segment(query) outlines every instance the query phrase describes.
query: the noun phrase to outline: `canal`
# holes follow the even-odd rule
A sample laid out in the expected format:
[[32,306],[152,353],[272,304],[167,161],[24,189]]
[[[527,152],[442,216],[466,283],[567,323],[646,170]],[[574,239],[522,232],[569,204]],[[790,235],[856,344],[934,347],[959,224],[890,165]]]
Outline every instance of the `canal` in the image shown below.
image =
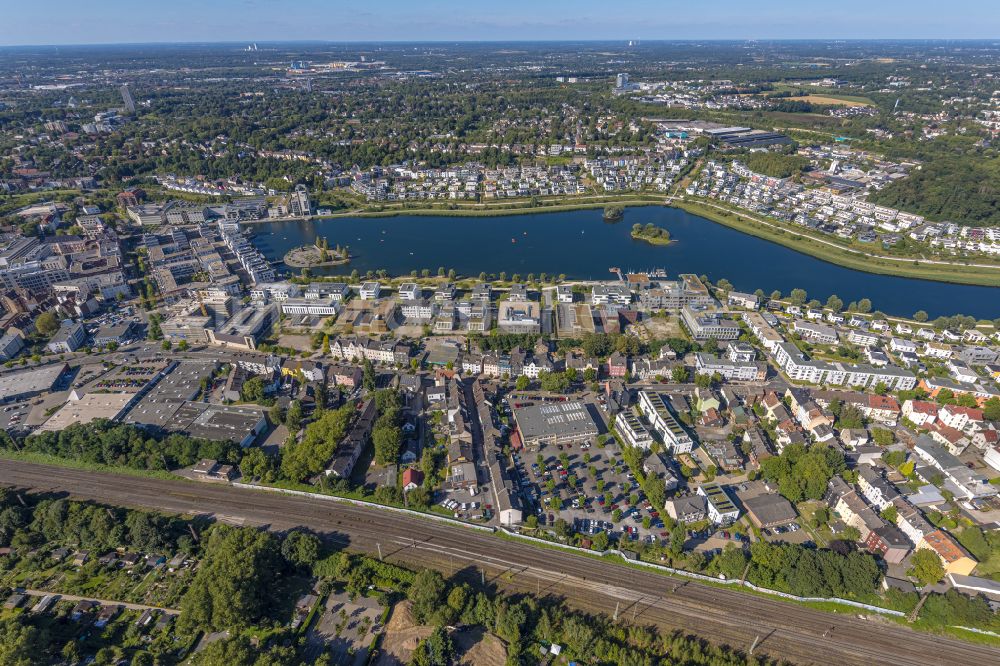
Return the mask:
[[[869,297],[875,309],[904,317],[922,309],[932,316],[960,314],[989,319],[1000,317],[1000,288],[960,285],[872,274],[840,267],[671,207],[628,208],[623,221],[606,224],[599,209],[492,217],[402,216],[377,218],[342,218],[306,221],[260,223],[252,226],[254,242],[271,261],[279,262],[288,250],[326,236],[331,247],[346,244],[356,257],[349,265],[315,270],[316,274],[345,274],[355,269],[362,274],[382,268],[394,276],[427,269],[435,275],[439,267],[456,270],[460,275],[532,273],[564,274],[571,279],[610,279],[609,266],[636,271],[664,268],[672,277],[679,273],[706,275],[712,280],[726,278],[739,290],[789,293],[792,288],[805,288],[809,297],[824,301],[834,293],[846,303]],[[675,241],[668,246],[653,246],[629,237],[632,224],[651,222],[668,230]]]

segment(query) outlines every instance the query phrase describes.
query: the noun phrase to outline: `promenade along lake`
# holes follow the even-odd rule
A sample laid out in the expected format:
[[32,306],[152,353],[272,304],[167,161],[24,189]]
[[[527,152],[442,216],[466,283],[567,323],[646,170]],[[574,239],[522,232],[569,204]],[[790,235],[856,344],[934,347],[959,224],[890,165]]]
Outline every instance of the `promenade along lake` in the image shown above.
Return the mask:
[[[679,209],[652,206],[628,209],[622,222],[605,223],[601,209],[489,217],[426,216],[366,217],[286,222],[267,222],[250,226],[255,243],[270,260],[279,263],[290,248],[314,242],[317,237],[327,237],[330,246],[347,245],[356,257],[348,265],[314,270],[316,275],[385,269],[392,275],[408,274],[413,270],[455,269],[460,275],[497,274],[564,274],[570,279],[613,279],[609,267],[638,271],[662,268],[672,277],[682,272],[708,276],[712,281],[726,277],[739,291],[778,290],[787,295],[792,288],[801,288],[822,302],[835,293],[846,303],[869,297],[875,309],[904,317],[923,309],[931,316],[961,314],[990,319],[1000,317],[1000,288],[960,285],[871,274],[840,267],[718,224]],[[668,246],[655,246],[630,238],[631,225],[650,222],[668,230],[675,241]]]

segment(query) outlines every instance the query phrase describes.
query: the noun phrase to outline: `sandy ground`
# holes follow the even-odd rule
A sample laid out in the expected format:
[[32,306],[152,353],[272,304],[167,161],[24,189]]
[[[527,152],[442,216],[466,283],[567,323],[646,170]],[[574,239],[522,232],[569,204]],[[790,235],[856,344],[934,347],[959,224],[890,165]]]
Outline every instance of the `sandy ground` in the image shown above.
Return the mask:
[[[640,331],[646,334],[647,339],[661,339],[674,337],[679,338],[684,338],[686,337],[681,330],[680,325],[676,317],[672,316],[668,318],[649,318],[634,327],[638,334]],[[643,337],[641,332],[639,338]]]
[[[420,641],[433,633],[433,627],[416,624],[411,611],[410,601],[403,601],[395,607],[388,624],[376,666],[398,666],[409,663],[413,653]],[[452,634],[458,656],[455,663],[460,666],[505,666],[507,659],[507,653],[503,642],[495,636],[484,632],[480,626],[469,630],[457,631]]]
[[421,640],[427,638],[433,631],[433,627],[424,625],[418,625],[413,618],[410,601],[402,601],[392,611],[381,646],[380,653],[375,663],[376,666],[400,666],[409,663],[413,652]]
[[484,634],[482,628],[476,628],[472,630],[457,632],[453,636],[459,656],[455,662],[460,666],[504,666],[507,662],[507,654],[505,646],[501,640],[492,634]]
[[278,343],[279,345],[289,347],[298,350],[312,352],[310,336],[293,334],[283,334],[279,336]]

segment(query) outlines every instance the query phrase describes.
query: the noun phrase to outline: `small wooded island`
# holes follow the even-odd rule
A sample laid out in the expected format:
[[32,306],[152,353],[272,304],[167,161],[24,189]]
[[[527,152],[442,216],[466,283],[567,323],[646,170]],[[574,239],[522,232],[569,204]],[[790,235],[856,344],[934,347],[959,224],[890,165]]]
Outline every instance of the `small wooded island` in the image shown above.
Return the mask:
[[604,208],[603,219],[607,221],[617,221],[623,218],[624,214],[624,207],[619,205],[609,205]]
[[630,236],[634,239],[641,240],[654,245],[668,245],[671,241],[670,233],[667,230],[649,223],[642,225],[637,223],[633,225]]
[[342,265],[350,262],[351,255],[348,247],[338,245],[330,250],[327,238],[317,238],[315,244],[296,247],[288,251],[283,259],[286,266],[298,268],[306,268]]

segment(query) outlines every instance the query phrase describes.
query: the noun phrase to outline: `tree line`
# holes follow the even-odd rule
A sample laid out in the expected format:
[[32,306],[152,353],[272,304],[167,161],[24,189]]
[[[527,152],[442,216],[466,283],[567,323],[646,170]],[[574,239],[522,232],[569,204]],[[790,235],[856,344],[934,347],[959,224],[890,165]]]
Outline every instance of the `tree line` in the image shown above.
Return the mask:
[[238,444],[230,441],[217,441],[191,437],[178,433],[165,434],[146,430],[132,424],[118,424],[105,419],[98,419],[86,424],[73,424],[63,430],[37,433],[26,438],[21,446],[9,439],[4,446],[87,463],[147,470],[170,470],[190,466],[202,459],[209,458],[225,463],[239,464],[242,452]]

